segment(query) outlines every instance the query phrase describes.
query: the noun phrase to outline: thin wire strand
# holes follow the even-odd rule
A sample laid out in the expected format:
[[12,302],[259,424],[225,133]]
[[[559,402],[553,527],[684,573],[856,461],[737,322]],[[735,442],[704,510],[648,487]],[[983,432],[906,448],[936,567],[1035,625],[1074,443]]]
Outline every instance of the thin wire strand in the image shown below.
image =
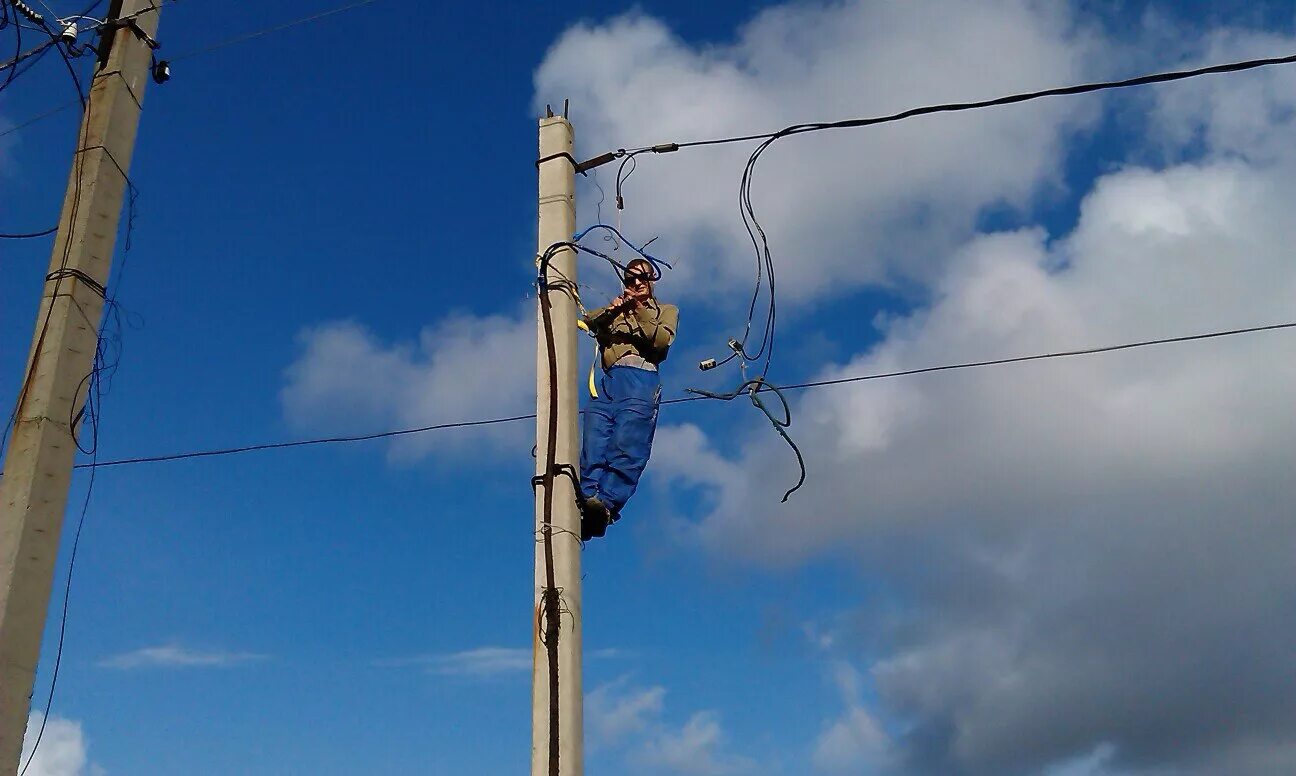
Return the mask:
[[[1170,344],[1196,341],[1296,328],[1296,322],[1291,322],[1167,338],[1141,341],[1116,345],[989,360],[966,362],[899,371],[778,386],[782,391],[801,390],[944,371],[959,370],[1095,354]],[[75,468],[102,468],[232,455],[255,451],[274,450],[328,444],[356,442],[450,429],[495,425],[535,419],[537,415],[532,414],[433,425],[352,436],[337,436],[180,453],[111,460],[94,464],[78,464]],[[710,400],[704,396],[684,396],[662,401],[663,405]]]
[[213,52],[217,50],[312,22],[337,14],[372,4],[379,0],[360,0],[352,3],[268,28],[214,43],[198,49],[183,53],[172,58],[172,63]]
[[[123,459],[101,462],[96,465],[99,469],[118,466],[164,462],[196,458],[224,456],[256,451],[292,448],[326,444],[357,442],[415,434],[439,430],[494,425],[533,419],[537,416],[533,413],[529,414],[489,419],[439,424],[359,435],[330,437],[251,445],[194,452]],[[91,464],[79,464],[74,468],[88,468]]]
[[[31,58],[42,54],[57,43],[57,39],[51,39],[25,52],[20,53],[13,58],[4,62],[0,62],[0,72],[14,68],[23,62]],[[7,86],[11,79],[4,84]]]
[[[783,391],[808,389],[945,371],[958,370],[1097,354],[1169,344],[1220,338],[1245,334],[1296,328],[1296,322],[1285,323],[1143,341],[1116,345],[989,360],[967,362],[906,370],[777,386]],[[710,397],[694,396],[666,400],[663,404],[682,403],[703,400]]]
[[0,132],[0,138],[21,130],[27,127],[63,112],[75,106],[79,105],[79,101],[70,101],[60,106],[27,119],[16,125]]

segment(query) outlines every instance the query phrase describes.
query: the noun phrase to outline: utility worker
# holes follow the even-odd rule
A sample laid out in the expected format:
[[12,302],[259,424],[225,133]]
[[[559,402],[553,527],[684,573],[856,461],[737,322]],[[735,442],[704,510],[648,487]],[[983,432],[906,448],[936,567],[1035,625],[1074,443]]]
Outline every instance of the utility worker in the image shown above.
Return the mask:
[[677,331],[678,307],[656,301],[653,285],[654,267],[645,259],[635,259],[628,264],[623,278],[625,290],[607,306],[588,313],[583,320],[597,340],[601,367],[596,391],[584,413],[581,460],[582,540],[604,536],[607,526],[618,519],[625,504],[635,490],[650,455],[662,390],[657,367],[664,361]]

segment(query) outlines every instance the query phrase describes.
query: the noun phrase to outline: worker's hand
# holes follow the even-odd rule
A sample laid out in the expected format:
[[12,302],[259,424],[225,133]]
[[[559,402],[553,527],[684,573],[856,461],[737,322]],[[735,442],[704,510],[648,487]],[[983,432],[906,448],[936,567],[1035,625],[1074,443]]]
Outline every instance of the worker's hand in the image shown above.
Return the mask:
[[647,284],[638,284],[627,289],[625,295],[630,297],[634,302],[636,307],[641,306],[647,302],[650,297],[651,292]]

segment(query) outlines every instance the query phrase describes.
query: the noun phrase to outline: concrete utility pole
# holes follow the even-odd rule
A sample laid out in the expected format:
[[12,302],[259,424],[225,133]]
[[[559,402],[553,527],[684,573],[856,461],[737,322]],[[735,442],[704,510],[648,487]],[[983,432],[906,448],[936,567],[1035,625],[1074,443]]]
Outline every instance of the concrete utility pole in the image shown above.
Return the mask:
[[151,51],[145,40],[156,35],[159,0],[113,0],[107,24],[122,20],[123,26],[105,30],[102,50],[80,132],[37,324],[0,489],[0,775],[17,774],[49,601],[76,448],[69,422],[77,407],[86,400],[84,378],[91,373],[120,213],[136,135],[145,85],[150,76]]
[[[532,776],[580,776],[583,772],[583,710],[581,628],[580,518],[576,502],[578,452],[577,308],[570,293],[552,287],[554,281],[576,284],[576,251],[566,247],[553,256],[547,275],[552,289],[539,295],[539,314],[537,406],[535,603],[533,671],[533,717]],[[539,124],[538,250],[542,255],[552,244],[570,240],[575,231],[575,163],[572,156],[574,132],[568,119],[548,114]]]

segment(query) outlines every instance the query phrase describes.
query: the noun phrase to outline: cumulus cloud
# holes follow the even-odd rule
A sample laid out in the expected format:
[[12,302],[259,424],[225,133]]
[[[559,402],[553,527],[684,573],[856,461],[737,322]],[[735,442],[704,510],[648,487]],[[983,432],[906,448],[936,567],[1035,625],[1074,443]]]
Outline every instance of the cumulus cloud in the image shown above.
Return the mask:
[[585,730],[590,752],[594,754],[612,752],[621,756],[620,770],[655,775],[674,774],[680,776],[723,776],[753,773],[755,765],[751,759],[730,752],[719,714],[711,709],[695,712],[681,725],[670,724],[665,715],[665,688],[659,685],[636,686],[627,675],[598,686],[586,694]]
[[[1076,81],[1096,67],[1096,40],[1059,4],[1009,0],[974,3],[936,0],[922,3],[802,3],[771,7],[744,26],[731,44],[694,47],[677,38],[663,23],[639,13],[570,28],[552,47],[535,76],[538,104],[569,96],[578,117],[579,144],[590,151],[765,131],[808,120],[883,114],[926,103],[978,98]],[[781,141],[765,156],[757,175],[755,203],[779,256],[780,298],[789,303],[844,292],[869,282],[927,276],[952,246],[972,232],[979,212],[991,205],[1025,207],[1038,192],[1056,185],[1065,139],[1094,118],[1093,103],[1056,101],[1005,111],[976,113],[855,132]],[[750,146],[721,146],[644,158],[626,186],[625,226],[637,235],[661,234],[660,252],[684,257],[671,279],[685,294],[696,278],[695,292],[713,297],[719,288],[750,285],[753,258],[735,206],[737,183]]]
[[142,648],[103,659],[97,664],[101,667],[119,669],[134,669],[152,667],[185,668],[225,668],[265,660],[268,656],[261,654],[244,652],[210,651],[197,650],[176,644],[167,644]]
[[[829,772],[862,767],[911,774],[1270,774],[1296,770],[1296,676],[1292,672],[1296,482],[1289,476],[1296,369],[1282,332],[1101,356],[844,386],[800,395],[793,430],[807,456],[811,480],[789,505],[778,500],[796,473],[785,449],[763,430],[731,454],[690,424],[660,428],[653,471],[659,483],[700,486],[708,500],[691,536],[727,562],[793,566],[830,553],[850,561],[902,601],[864,605],[870,649],[863,674],[840,673],[842,708],[813,741],[812,764]],[[1094,182],[1069,233],[1052,234],[1042,227],[978,236],[975,225],[990,207],[1024,212],[1058,186],[1069,140],[1095,122],[1098,100],[1060,100],[778,144],[758,172],[756,202],[778,255],[780,298],[793,307],[878,283],[919,283],[922,308],[876,321],[877,344],[821,371],[830,378],[1286,321],[1296,308],[1293,148],[1293,71],[1276,70],[1184,84],[1154,93],[1136,160]],[[695,48],[644,14],[573,27],[553,46],[535,75],[538,101],[572,97],[581,147],[591,150],[769,129],[810,117],[839,118],[1080,81],[1103,72],[1112,50],[1060,4],[1009,0],[796,4],[765,10],[726,44]],[[452,318],[430,326],[414,343],[387,343],[357,323],[332,323],[308,332],[283,394],[287,413],[298,425],[370,429],[530,411],[535,322],[527,314]],[[752,281],[734,195],[745,149],[647,157],[626,188],[625,225],[635,235],[661,234],[662,255],[681,255],[676,288],[715,299]],[[735,773],[752,764],[725,751],[720,719],[708,710],[667,725],[662,692],[626,686],[590,694],[622,716],[603,735],[647,772]],[[1223,29],[1175,50],[1201,62],[1291,49],[1293,40]],[[472,440],[522,447],[527,433],[491,429]],[[867,678],[878,700],[867,708],[848,688]],[[1162,150],[1173,164],[1146,165],[1149,150]],[[425,453],[431,443],[413,440],[401,454]]]
[[726,776],[730,774],[754,773],[756,763],[747,757],[723,753],[725,738],[718,714],[712,711],[695,712],[681,727],[661,731],[644,745],[640,757],[643,762],[659,768],[667,768],[674,773],[701,776]]
[[[1096,39],[1060,6],[1024,0],[997,0],[974,4],[953,0],[924,3],[801,4],[767,9],[745,26],[732,44],[696,49],[677,38],[661,22],[639,13],[570,28],[551,48],[535,73],[538,102],[570,96],[579,115],[580,146],[592,149],[773,128],[811,116],[833,118],[901,109],[922,102],[982,96],[1073,81],[1096,67]],[[968,236],[987,206],[1026,207],[1041,192],[1057,187],[1065,139],[1092,123],[1093,104],[1058,100],[1011,111],[982,113],[861,133],[821,136],[811,144],[792,139],[774,148],[760,167],[756,204],[780,254],[779,296],[786,304],[845,292],[864,283],[928,278],[954,245]],[[303,333],[301,355],[289,369],[282,399],[288,420],[301,430],[356,432],[441,423],[533,411],[534,315],[529,308],[516,315],[454,315],[431,324],[413,341],[381,339],[360,322],[328,322]],[[719,147],[704,154],[676,154],[644,159],[627,188],[623,225],[641,240],[658,233],[660,254],[684,257],[670,284],[682,296],[700,292],[724,304],[726,289],[751,287],[753,263],[735,206],[736,183],[749,148]],[[527,433],[523,424],[400,438],[391,449],[397,459],[434,453],[453,457],[483,442],[493,450],[527,448]],[[581,195],[591,217],[595,197]]]
[[[409,428],[534,412],[535,317],[528,312],[516,316],[455,314],[426,327],[415,342],[385,342],[363,325],[352,321],[329,322],[301,333],[302,353],[289,368],[281,398],[288,421],[300,429],[353,432]],[[445,456],[459,456],[483,442],[495,449],[526,450],[529,425],[520,423],[425,435],[403,437],[393,443],[392,452],[397,459],[408,460],[435,452]]]
[[[1296,128],[1296,71],[1287,65],[1233,77],[1191,80],[1171,89],[1159,90],[1149,97],[1153,107],[1151,129],[1164,148],[1173,152],[1199,147],[1215,157],[1235,157],[1265,165],[1292,161],[1291,145],[1285,141]],[[1267,32],[1236,28],[1218,28],[1201,35],[1185,35],[1181,28],[1171,27],[1165,35],[1176,38],[1189,64],[1196,66],[1221,62],[1283,55],[1290,52],[1292,38]]]
[[[104,772],[102,768],[90,762],[88,758],[87,743],[81,723],[55,716],[50,717],[42,734],[41,727],[45,717],[39,712],[33,712],[29,718],[20,761],[28,765],[25,772],[29,776],[102,776]],[[38,749],[36,743],[38,734],[40,739]]]
[[[796,401],[794,433],[806,451],[811,479],[790,504],[779,506],[782,489],[796,474],[785,449],[761,433],[734,455],[722,455],[698,427],[667,427],[660,436],[676,460],[654,463],[659,478],[701,487],[715,498],[693,535],[719,557],[788,566],[829,554],[848,559],[905,603],[866,609],[870,644],[867,674],[879,698],[872,718],[897,728],[885,772],[971,774],[1066,773],[1147,774],[1286,773],[1296,764],[1296,680],[1286,645],[1296,639],[1289,603],[1295,599],[1296,485],[1289,474],[1296,372],[1286,332],[1100,356],[845,386],[805,393]],[[1288,216],[1296,200],[1289,126],[1296,114],[1289,74],[1276,71],[1201,84],[1156,101],[1150,138],[1191,159],[1162,168],[1127,166],[1096,180],[1067,235],[1036,228],[973,237],[931,278],[931,302],[908,314],[878,320],[879,343],[820,374],[831,378],[1288,321],[1296,308],[1296,223]],[[849,759],[853,741],[878,741],[867,719],[854,727],[850,704],[817,740],[814,763],[824,768]],[[1205,59],[1292,48],[1293,41],[1223,31],[1210,37]]]
[[628,736],[642,733],[663,713],[665,688],[661,686],[643,687],[632,687],[627,676],[617,680],[599,685],[585,695],[585,721],[587,745],[593,750],[618,744]]
[[[723,460],[686,426],[665,433],[681,458],[658,474],[708,485],[719,501],[697,530],[701,541],[727,555],[738,551],[762,562],[790,564],[851,542],[871,573],[882,574],[913,598],[912,622],[893,625],[891,653],[871,669],[890,711],[921,722],[902,740],[916,772],[1020,773],[1112,741],[1119,762],[1145,765],[1167,760],[1186,765],[1257,737],[1284,746],[1296,713],[1286,651],[1272,647],[1296,637],[1281,603],[1296,594],[1296,576],[1288,562],[1296,500],[1285,452],[1296,426],[1290,410],[1296,372],[1278,333],[1128,354],[836,388],[804,396],[796,405],[797,435],[807,453],[812,480],[791,504],[778,507],[779,488],[794,475],[781,448],[757,437],[737,460]],[[1221,162],[1157,172],[1133,169],[1104,178],[1085,203],[1080,224],[1068,238],[1049,244],[1038,230],[983,237],[961,251],[931,307],[888,324],[882,344],[823,375],[827,378],[1288,320],[1296,302],[1296,267],[1288,256],[1296,231],[1283,212],[1296,198],[1289,176]]]

